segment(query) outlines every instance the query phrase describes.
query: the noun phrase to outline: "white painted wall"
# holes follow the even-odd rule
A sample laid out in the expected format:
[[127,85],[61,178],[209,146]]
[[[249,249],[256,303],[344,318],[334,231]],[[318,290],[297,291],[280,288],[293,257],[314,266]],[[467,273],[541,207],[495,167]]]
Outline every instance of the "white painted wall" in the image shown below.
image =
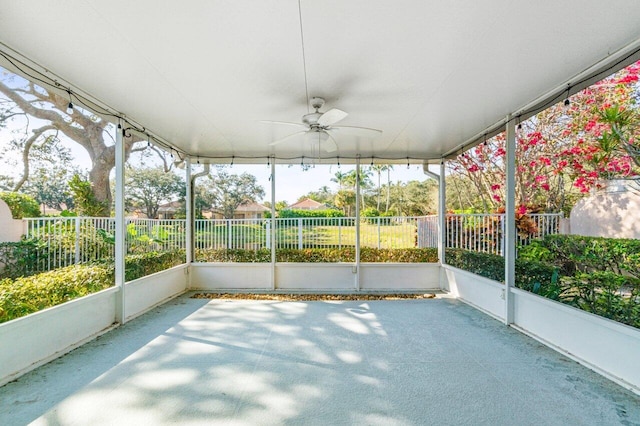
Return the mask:
[[514,325],[546,344],[640,394],[640,330],[577,309],[518,289],[513,289],[514,315]]
[[[43,364],[64,354],[97,336],[115,325],[116,307],[116,298],[120,290],[116,286],[103,291],[80,298],[4,323],[0,324],[0,386],[5,383]],[[126,309],[127,317],[132,318],[169,299],[185,291],[187,284],[187,265],[182,265],[136,280],[126,284]]]
[[130,282],[126,283],[125,294],[126,298],[125,307],[125,316],[128,320],[143,313],[156,306],[182,293],[187,289],[188,277],[188,266],[184,264],[134,280]]
[[504,303],[504,292],[505,286],[501,283],[480,276],[448,265],[443,265],[447,281],[444,287],[447,287],[451,294],[459,298],[465,302],[498,319],[503,320],[505,312]]
[[570,217],[570,229],[572,234],[590,236],[616,238],[629,238],[636,239],[640,238],[640,184],[612,181],[606,191],[596,193],[578,201],[572,209]]
[[19,241],[23,233],[23,224],[22,220],[13,219],[9,208],[5,201],[0,199],[0,242],[12,242]]
[[331,290],[344,291],[353,291],[356,287],[356,282],[355,265],[348,263],[278,263],[276,266],[276,288],[281,289],[302,290],[309,291],[314,290],[327,291]]
[[115,299],[118,289],[114,287],[93,294],[4,323],[0,325],[0,381],[1,385],[38,366],[58,357],[91,339],[108,329],[114,324],[115,312]]
[[[328,291],[332,290],[343,291],[355,291],[356,287],[355,265],[350,263],[277,263],[275,267],[276,289],[283,289],[309,291]],[[194,263],[191,267],[190,277],[191,283],[189,288],[195,290],[221,290],[226,289],[271,290],[271,264],[263,263]],[[418,264],[364,263],[360,266],[360,290],[396,291],[401,290],[436,290],[440,288],[440,264]]]
[[440,265],[437,263],[409,263],[405,264],[377,263],[362,263],[360,266],[360,288],[363,290],[387,290],[392,291],[405,290],[409,291],[420,290],[439,290],[440,286]]
[[194,290],[244,289],[254,289],[267,290],[271,288],[271,263],[192,263],[190,267],[190,280],[189,289]]

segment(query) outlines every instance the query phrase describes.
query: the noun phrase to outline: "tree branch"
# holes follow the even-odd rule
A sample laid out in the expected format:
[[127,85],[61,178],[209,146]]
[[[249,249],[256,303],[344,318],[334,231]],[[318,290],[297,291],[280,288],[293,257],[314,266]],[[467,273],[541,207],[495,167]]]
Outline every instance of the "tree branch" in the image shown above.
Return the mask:
[[29,156],[30,150],[32,146],[41,135],[45,132],[49,130],[55,130],[55,127],[52,125],[46,125],[42,127],[33,131],[33,135],[25,141],[25,145],[22,156],[23,166],[23,175],[19,181],[15,185],[13,189],[14,192],[20,190],[29,177]]

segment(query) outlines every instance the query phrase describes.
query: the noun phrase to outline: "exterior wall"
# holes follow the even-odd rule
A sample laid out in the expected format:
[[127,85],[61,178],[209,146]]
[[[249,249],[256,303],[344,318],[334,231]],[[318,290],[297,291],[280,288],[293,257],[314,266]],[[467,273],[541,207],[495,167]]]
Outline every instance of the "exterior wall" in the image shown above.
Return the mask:
[[447,283],[443,285],[454,296],[488,314],[500,320],[504,320],[505,309],[504,304],[504,293],[505,287],[503,284],[457,268],[452,267],[448,265],[444,265],[443,267]]
[[190,280],[189,289],[194,290],[244,289],[248,289],[267,290],[271,288],[271,263],[192,263],[190,267]]
[[23,233],[23,225],[22,220],[12,218],[11,212],[6,202],[0,199],[0,242],[12,242],[19,241]]
[[184,264],[126,283],[125,288],[125,296],[126,300],[125,307],[125,316],[128,320],[143,313],[156,306],[184,292],[187,288],[188,275],[187,273],[188,269],[186,264]]
[[360,266],[360,289],[365,290],[414,291],[418,290],[423,291],[436,290],[440,290],[440,265],[435,263],[396,264],[383,263],[362,263]]
[[[0,386],[27,372],[68,352],[114,327],[116,315],[116,299],[120,288],[114,287],[1,324],[0,331]],[[182,265],[131,282],[126,284],[126,317],[132,318],[167,300],[185,291],[187,282],[187,265]]]
[[119,290],[114,287],[95,294],[90,295],[1,324],[0,331],[0,385],[4,384],[29,371],[66,353],[106,331],[115,324],[116,296]]
[[[513,327],[640,395],[640,330],[580,310],[513,287],[511,293],[513,304]],[[504,285],[462,270],[444,265],[445,281],[442,288],[448,288],[452,295],[469,304],[500,320],[504,320]]]
[[625,184],[621,183],[608,189],[608,191],[597,193],[578,201],[572,210],[570,218],[570,229],[572,234],[590,236],[640,239],[640,191],[631,189]]
[[[333,290],[344,292],[357,291],[357,277],[355,263],[276,263],[275,268],[275,290],[319,291],[324,292]],[[234,289],[266,291],[271,289],[272,265],[265,263],[193,263],[191,267],[189,288],[193,290],[217,290]],[[440,264],[416,264],[362,263],[360,267],[360,289],[364,291],[433,291],[440,289]]]
[[557,350],[639,394],[640,394],[640,336],[640,330],[580,310],[518,289],[513,289],[514,315],[514,325],[526,333]]

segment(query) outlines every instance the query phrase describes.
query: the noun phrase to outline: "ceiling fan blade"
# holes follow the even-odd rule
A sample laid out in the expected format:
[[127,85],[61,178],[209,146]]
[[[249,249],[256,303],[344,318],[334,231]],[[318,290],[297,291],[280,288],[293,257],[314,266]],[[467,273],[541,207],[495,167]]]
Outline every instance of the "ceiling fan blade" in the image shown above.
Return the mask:
[[322,126],[329,126],[342,120],[349,114],[336,108],[334,108],[326,112],[321,115],[318,120],[318,124]]
[[307,133],[306,129],[305,131],[302,131],[296,132],[285,137],[269,143],[271,146],[279,144],[297,136],[302,134]]
[[323,132],[327,134],[328,138],[325,142],[325,151],[328,153],[334,152],[338,150],[338,146],[337,143],[329,131],[325,131]]
[[294,126],[298,127],[307,128],[307,126],[303,124],[299,123],[287,122],[279,121],[261,120],[258,122],[266,124],[274,124],[285,125]]
[[365,132],[370,133],[376,133],[380,134],[384,132],[382,130],[370,128],[354,126],[332,126],[331,129],[334,130],[344,130],[345,133],[361,133]]

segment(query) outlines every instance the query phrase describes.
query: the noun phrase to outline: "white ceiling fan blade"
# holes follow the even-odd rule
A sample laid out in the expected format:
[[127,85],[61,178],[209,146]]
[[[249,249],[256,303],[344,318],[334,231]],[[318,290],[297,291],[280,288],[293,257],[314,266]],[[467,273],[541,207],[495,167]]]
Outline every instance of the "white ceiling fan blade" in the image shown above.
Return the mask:
[[328,138],[325,142],[325,151],[328,153],[334,152],[338,150],[338,146],[337,143],[329,131],[325,131],[323,132],[327,134]]
[[271,146],[279,144],[297,136],[302,134],[307,133],[306,129],[305,131],[300,131],[289,135],[285,137],[275,141],[274,141],[268,144],[271,145]]
[[357,134],[368,133],[376,133],[380,134],[383,133],[382,130],[370,128],[354,126],[332,126],[331,129],[334,130],[340,130],[345,132],[346,133],[353,133]]
[[258,122],[266,124],[273,124],[286,125],[299,127],[303,128],[307,128],[307,126],[303,124],[299,123],[287,122],[279,121],[261,120]]
[[336,108],[334,108],[326,112],[321,115],[318,120],[318,124],[322,126],[329,126],[342,120],[349,114]]

